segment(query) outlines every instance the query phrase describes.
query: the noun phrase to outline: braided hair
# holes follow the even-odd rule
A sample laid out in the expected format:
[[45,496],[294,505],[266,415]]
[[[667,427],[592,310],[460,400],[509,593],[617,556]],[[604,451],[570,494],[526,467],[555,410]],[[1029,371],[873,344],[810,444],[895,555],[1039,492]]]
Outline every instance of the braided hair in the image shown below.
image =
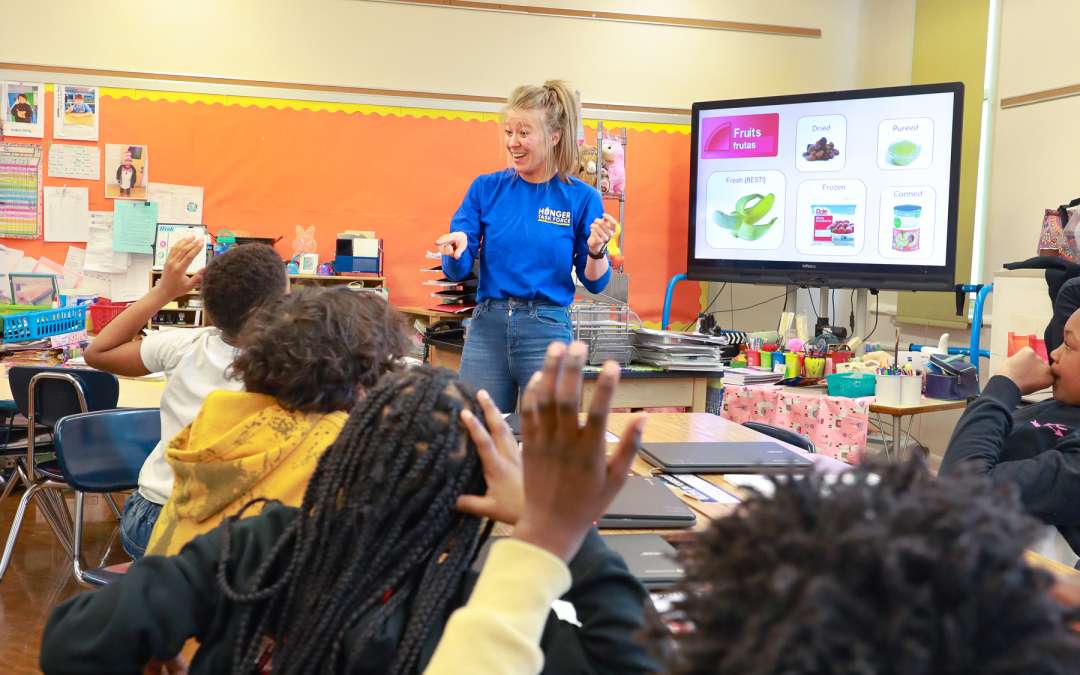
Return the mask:
[[[486,489],[481,462],[458,418],[463,407],[480,414],[474,395],[448,370],[422,367],[385,377],[353,410],[340,435],[321,457],[304,497],[300,514],[281,535],[243,590],[228,578],[233,517],[223,526],[218,582],[226,597],[242,606],[232,673],[256,672],[266,638],[273,640],[273,671],[281,673],[340,673],[346,661],[346,637],[363,646],[402,603],[411,602],[410,613],[388,674],[415,673],[430,628],[444,615],[462,577],[490,532],[490,524],[454,510],[457,497],[465,493],[482,494]],[[363,622],[359,640],[353,632]]]

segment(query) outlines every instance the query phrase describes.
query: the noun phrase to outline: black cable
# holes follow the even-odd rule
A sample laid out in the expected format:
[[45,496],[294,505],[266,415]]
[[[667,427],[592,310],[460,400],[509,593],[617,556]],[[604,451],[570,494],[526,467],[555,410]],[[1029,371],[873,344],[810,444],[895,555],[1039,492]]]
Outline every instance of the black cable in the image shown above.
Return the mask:
[[875,320],[874,325],[869,334],[861,340],[863,343],[867,342],[877,329],[879,316],[880,298],[880,293],[875,293],[876,300],[875,305]]
[[808,296],[810,303],[815,315],[815,324],[820,317],[813,300],[813,289],[808,289]]
[[856,289],[852,289],[851,294],[849,300],[849,312],[850,310],[849,319],[849,331],[850,335],[854,337],[855,319],[854,304],[854,300]]
[[834,325],[837,318],[835,303],[835,289],[830,289],[830,299],[831,311],[829,315],[829,326]]
[[733,312],[743,311],[754,308],[788,295],[785,293],[762,301],[749,306],[738,308],[732,308],[728,310],[718,310],[712,314],[718,314],[727,311]]
[[[699,316],[708,314],[709,311],[717,299],[724,290],[728,284],[724,282],[703,311],[699,313]],[[682,332],[689,331],[691,327],[697,319],[695,316],[685,327]]]

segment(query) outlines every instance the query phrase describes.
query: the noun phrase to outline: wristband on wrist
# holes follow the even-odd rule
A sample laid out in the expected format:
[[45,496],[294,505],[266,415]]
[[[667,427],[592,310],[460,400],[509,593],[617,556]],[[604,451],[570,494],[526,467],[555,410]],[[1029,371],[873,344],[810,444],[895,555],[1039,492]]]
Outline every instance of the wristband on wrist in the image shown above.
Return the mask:
[[608,244],[606,241],[605,243],[598,253],[594,254],[590,249],[588,252],[589,257],[593,259],[599,260],[604,258],[607,251]]

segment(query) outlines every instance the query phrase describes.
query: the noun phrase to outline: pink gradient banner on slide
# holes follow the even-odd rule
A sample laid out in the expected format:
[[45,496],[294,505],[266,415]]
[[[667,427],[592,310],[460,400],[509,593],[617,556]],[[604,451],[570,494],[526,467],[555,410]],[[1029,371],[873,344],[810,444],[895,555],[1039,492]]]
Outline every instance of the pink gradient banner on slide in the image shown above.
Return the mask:
[[715,159],[757,157],[772,157],[777,155],[779,113],[767,113],[763,114],[712,117],[702,120],[701,140],[701,159]]

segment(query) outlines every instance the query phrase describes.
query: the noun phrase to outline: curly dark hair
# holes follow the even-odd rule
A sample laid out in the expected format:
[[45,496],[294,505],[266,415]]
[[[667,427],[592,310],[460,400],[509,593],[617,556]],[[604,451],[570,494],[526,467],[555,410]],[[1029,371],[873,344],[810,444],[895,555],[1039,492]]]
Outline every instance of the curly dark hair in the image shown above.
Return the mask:
[[897,465],[865,465],[832,483],[819,476],[778,483],[773,499],[756,496],[743,503],[734,516],[716,521],[680,553],[688,573],[671,618],[690,622],[696,629],[670,637],[655,628],[651,637],[669,646],[670,673],[681,675],[779,675],[796,674],[859,675],[1060,674],[1080,672],[1080,640],[1067,625],[1076,618],[1048,595],[1053,577],[1028,565],[1022,556],[1042,526],[1022,513],[1016,490],[972,475],[933,479],[919,460]]
[[206,267],[201,284],[201,293],[205,307],[213,324],[231,341],[237,338],[245,322],[254,310],[262,304],[286,293],[288,284],[284,263],[272,247],[262,244],[245,244],[231,248],[224,253],[213,257]]
[[326,412],[351,409],[362,391],[370,388],[385,374],[395,369],[397,361],[408,349],[403,317],[378,292],[337,289],[300,288],[260,307],[246,323],[238,341],[239,353],[232,366],[232,374],[243,381],[247,391],[272,395],[285,409],[309,412]]
[[463,408],[482,415],[473,391],[450,371],[423,366],[385,377],[354,409],[336,441],[322,455],[304,496],[300,515],[287,527],[243,588],[230,576],[232,529],[239,516],[230,516],[221,527],[222,551],[217,571],[219,587],[230,601],[243,605],[231,673],[261,673],[259,655],[271,638],[273,673],[343,673],[348,657],[385,633],[384,623],[402,607],[409,608],[401,637],[383,672],[389,675],[416,674],[430,632],[437,629],[459,591],[462,578],[491,531],[491,523],[458,511],[454,505],[461,494],[484,494],[486,486],[479,454],[458,418]]

